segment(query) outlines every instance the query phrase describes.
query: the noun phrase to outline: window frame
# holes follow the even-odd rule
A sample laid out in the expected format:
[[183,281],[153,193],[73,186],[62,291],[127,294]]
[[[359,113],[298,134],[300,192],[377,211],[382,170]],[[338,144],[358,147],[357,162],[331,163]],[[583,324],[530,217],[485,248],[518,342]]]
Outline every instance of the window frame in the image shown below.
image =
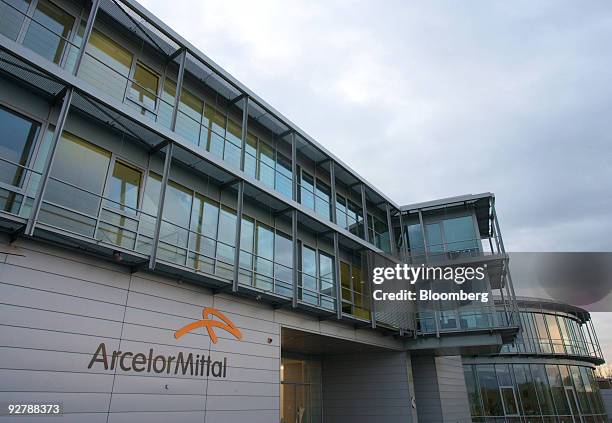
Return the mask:
[[[50,60],[49,62],[53,63],[62,68],[65,66],[68,59],[71,46],[77,46],[75,39],[78,33],[79,27],[84,18],[85,12],[85,7],[81,7],[78,11],[74,10],[68,10],[64,7],[53,0],[45,0],[60,9],[72,17],[74,20],[68,39],[59,34],[55,34],[68,43],[63,49],[59,63],[56,63]],[[21,25],[16,41],[18,44],[22,45],[27,34],[29,27],[34,19],[34,15],[41,0],[31,0],[27,10],[24,16],[24,20]],[[51,30],[44,26],[43,27],[46,31],[52,32]],[[85,45],[81,45],[78,50],[85,48]],[[37,23],[37,24],[42,26],[42,24]]]

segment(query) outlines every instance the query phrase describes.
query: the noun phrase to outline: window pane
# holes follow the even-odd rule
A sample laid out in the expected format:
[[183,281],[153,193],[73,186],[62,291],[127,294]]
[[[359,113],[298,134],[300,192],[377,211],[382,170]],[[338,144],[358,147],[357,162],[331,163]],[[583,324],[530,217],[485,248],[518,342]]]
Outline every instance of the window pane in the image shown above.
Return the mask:
[[0,161],[0,181],[7,184],[20,187],[25,176],[25,169],[16,165],[18,164],[23,166],[27,165],[31,150],[34,145],[39,129],[38,124],[12,112],[0,107],[0,157],[17,164],[10,164],[5,161]]
[[537,365],[531,364],[530,366],[536,388],[541,409],[543,415],[548,415],[555,414],[552,397],[552,393],[547,378],[546,371],[544,365]]
[[551,388],[555,406],[558,414],[561,415],[568,415],[570,412],[569,407],[563,386],[563,383],[560,375],[559,370],[557,365],[546,365],[546,370],[548,378]]
[[160,234],[159,257],[165,260],[184,265],[187,257],[186,249],[188,241],[189,218],[191,214],[192,204],[192,191],[172,181],[169,181],[166,190],[163,212],[163,221],[161,225]]
[[88,43],[86,52],[78,75],[85,80],[119,101],[123,101],[129,73],[132,61],[132,54],[127,50],[99,31],[94,30],[91,35]]
[[275,268],[274,275],[277,280],[275,290],[279,294],[291,297],[293,295],[292,286],[293,276],[292,272],[293,266],[293,245],[292,238],[277,231],[275,235]]
[[477,366],[477,370],[481,396],[484,406],[485,415],[490,416],[499,416],[503,415],[503,411],[500,394],[494,368],[493,365],[482,365]]
[[473,250],[477,248],[477,244],[474,224],[472,216],[465,216],[451,219],[447,219],[443,221],[445,239],[447,251],[458,251]]
[[161,99],[158,111],[157,121],[165,127],[170,129],[171,125],[172,116],[173,110],[173,106],[175,101],[176,89],[176,83],[170,79],[166,77],[161,95]]
[[204,102],[183,87],[179,104],[179,113],[177,114],[176,131],[179,134],[195,145],[200,145],[200,125],[204,106]]
[[254,178],[256,177],[257,169],[257,138],[250,133],[247,133],[246,145],[245,152],[245,163],[244,172],[248,175]]
[[26,0],[4,0],[0,2],[0,32],[11,40],[16,41],[25,17],[25,13],[27,12],[30,2]]
[[513,365],[517,386],[523,409],[523,414],[529,415],[540,414],[535,387],[530,372],[528,364],[516,364]]
[[39,0],[31,22],[28,28],[24,39],[23,44],[42,56],[57,64],[61,62],[62,56],[67,43],[64,39],[69,39],[75,20],[73,17],[63,10],[46,0]]
[[265,225],[258,223],[257,226],[257,238],[256,277],[256,286],[262,289],[272,291],[273,262],[274,254],[274,234],[271,228]]
[[259,175],[258,179],[264,183],[267,187],[274,188],[274,180],[275,176],[274,163],[274,152],[272,148],[264,142],[260,142],[258,155],[259,159],[258,163],[259,171]]
[[133,79],[135,80],[131,84],[131,96],[150,110],[155,110],[156,106],[158,86],[159,86],[159,76],[142,65],[143,64],[137,63]]
[[88,45],[91,51],[96,57],[116,71],[127,76],[129,73],[132,61],[132,55],[128,50],[124,48],[107,36],[99,31],[94,29],[90,37]]
[[426,233],[428,250],[431,252],[443,252],[444,250],[442,239],[441,227],[439,223],[433,224],[426,224],[425,229]]
[[275,184],[275,189],[282,194],[288,198],[292,198],[292,189],[293,191],[292,182],[293,182],[291,161],[283,156],[277,153],[276,179]]
[[468,365],[464,365],[464,375],[470,406],[471,416],[482,416],[482,407],[474,373],[473,366]]
[[138,207],[140,188],[140,184],[142,175],[140,171],[124,164],[120,162],[115,162],[113,172],[109,181],[108,196],[114,202],[109,202],[108,206],[114,208],[118,208],[126,213],[135,214]]
[[305,173],[303,171],[301,175],[300,186],[300,203],[306,207],[314,210],[315,206],[314,199],[314,179]]
[[407,230],[409,245],[412,257],[422,256],[424,252],[424,245],[422,233],[421,226],[420,224],[416,224],[412,225],[408,225]]
[[105,181],[110,161],[110,153],[70,133],[64,132],[60,140],[51,172],[51,177],[47,186],[44,201],[68,208],[86,215],[85,216],[52,206],[45,206],[46,211],[40,219],[48,223],[88,236],[93,236],[93,232]]
[[316,193],[315,200],[315,211],[317,214],[325,219],[330,220],[330,191],[328,187],[317,179]]

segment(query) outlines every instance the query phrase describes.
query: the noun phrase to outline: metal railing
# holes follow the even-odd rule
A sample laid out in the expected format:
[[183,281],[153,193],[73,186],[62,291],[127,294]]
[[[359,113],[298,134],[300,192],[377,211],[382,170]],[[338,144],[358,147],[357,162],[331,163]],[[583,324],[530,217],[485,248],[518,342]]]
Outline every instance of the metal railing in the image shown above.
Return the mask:
[[256,289],[289,298],[293,297],[293,281],[291,276],[283,276],[284,273],[292,276],[293,268],[268,258],[263,257],[245,250],[241,248],[240,253],[240,268],[239,285],[248,286]]
[[[0,32],[11,40],[25,45],[35,52],[61,67],[71,72],[74,70],[78,54],[83,45],[78,44],[72,40],[56,32],[44,23],[27,14],[27,10],[22,10],[5,0],[0,0],[0,13],[2,13]],[[82,28],[79,16],[74,18],[73,26],[70,32],[70,36],[76,38],[81,38],[80,32]],[[38,32],[32,31],[32,27],[38,29]]]

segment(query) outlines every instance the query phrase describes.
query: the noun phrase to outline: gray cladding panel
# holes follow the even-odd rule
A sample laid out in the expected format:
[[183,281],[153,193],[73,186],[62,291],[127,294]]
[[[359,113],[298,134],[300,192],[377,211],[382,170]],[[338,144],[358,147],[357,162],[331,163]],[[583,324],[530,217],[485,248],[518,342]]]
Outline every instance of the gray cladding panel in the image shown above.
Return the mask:
[[389,352],[354,355],[342,355],[324,358],[322,364],[323,406],[324,422],[344,423],[348,421],[368,423],[381,422],[412,422],[410,406],[410,394],[408,380],[407,363],[405,353],[401,352]]
[[[278,422],[279,401],[280,324],[274,321],[274,312],[270,308],[230,296],[214,295],[207,289],[144,273],[131,274],[124,268],[32,242],[21,241],[12,247],[25,257],[9,256],[0,266],[0,371],[1,386],[0,401],[62,402],[66,413],[60,421],[117,422],[145,421],[150,422]],[[174,371],[158,373],[106,369],[101,361],[87,368],[100,343],[105,344],[108,364],[112,361],[113,351],[143,353],[148,364],[149,349],[153,349],[153,356],[175,357],[180,354],[207,357],[221,363],[226,359],[225,377],[208,377]],[[219,340],[213,344],[205,328],[200,327],[176,340],[173,333],[182,326],[201,319],[203,307],[215,307],[231,319],[242,332],[241,342],[222,330],[216,330]],[[15,421],[26,422],[30,418],[26,417]],[[126,360],[129,366],[133,356]]]

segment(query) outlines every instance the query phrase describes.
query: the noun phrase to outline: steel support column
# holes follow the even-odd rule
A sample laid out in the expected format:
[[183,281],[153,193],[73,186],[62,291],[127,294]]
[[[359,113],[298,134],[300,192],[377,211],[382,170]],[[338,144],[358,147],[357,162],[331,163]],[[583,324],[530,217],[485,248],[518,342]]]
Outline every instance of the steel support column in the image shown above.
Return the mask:
[[238,184],[237,202],[236,213],[235,244],[234,263],[232,285],[232,291],[237,293],[238,289],[238,283],[240,263],[240,253],[241,231],[241,223],[243,210],[244,188],[244,182],[242,179]]
[[399,217],[400,227],[401,249],[402,250],[404,255],[402,260],[406,262],[411,261],[409,256],[407,235],[405,231],[405,228],[402,215],[404,215],[403,214],[400,209]]
[[91,35],[97,14],[99,8],[100,0],[93,0],[84,32],[82,40],[82,45],[77,55],[75,62],[75,66],[73,72],[76,76],[81,65],[89,39]]
[[292,307],[296,308],[298,304],[298,280],[299,276],[298,267],[299,260],[298,241],[298,214],[297,210],[292,210],[292,238],[293,260],[292,277],[293,287]]
[[370,242],[369,238],[368,229],[367,205],[366,200],[366,195],[365,184],[362,183],[360,186],[362,204],[363,224],[364,235],[364,239],[366,242]]
[[418,213],[419,221],[421,228],[424,249],[425,255],[425,260],[427,264],[429,260],[428,243],[426,237],[425,227],[422,214],[422,212],[419,208]]
[[335,287],[336,292],[337,316],[338,320],[342,318],[342,297],[340,273],[339,243],[339,237],[338,232],[334,232],[333,236],[334,258],[335,256],[334,265]]
[[242,131],[241,138],[241,149],[240,164],[240,168],[244,173],[245,164],[246,144],[248,129],[248,115],[249,101],[249,97],[245,95],[244,100],[244,104],[242,120],[241,133]]
[[372,258],[372,253],[368,251],[364,254],[366,254],[366,266],[367,270],[366,275],[366,281],[368,285],[368,291],[370,299],[371,321],[371,328],[374,329],[376,328],[376,306],[375,301],[373,295],[373,290],[372,281],[370,277],[372,274],[372,265],[373,267]]
[[331,201],[331,210],[332,222],[337,224],[337,212],[336,208],[337,200],[335,174],[335,162],[332,160],[330,160],[330,179]]
[[165,200],[165,195],[168,182],[171,165],[172,155],[174,146],[172,142],[169,142],[166,148],[166,153],[160,190],[160,194],[156,219],[149,263],[149,269],[154,269],[156,261],[160,234]]
[[34,200],[31,213],[27,223],[25,234],[31,236],[33,235],[47,185],[58,144],[65,126],[73,95],[73,88],[70,87],[66,89],[56,124],[54,133],[49,151],[41,176],[36,196]]
[[297,146],[296,133],[292,131],[291,138],[291,151],[292,173],[292,195],[294,201],[298,201],[298,196],[297,173]]
[[395,251],[395,235],[393,229],[391,214],[390,207],[390,205],[387,201],[386,206],[386,214],[388,227],[389,235],[390,250],[390,254],[394,255]]
[[184,76],[185,65],[186,61],[187,50],[183,48],[182,50],[181,57],[179,64],[179,71],[177,77],[176,90],[175,95],[175,99],[172,112],[171,123],[171,131],[175,131],[181,95]]

